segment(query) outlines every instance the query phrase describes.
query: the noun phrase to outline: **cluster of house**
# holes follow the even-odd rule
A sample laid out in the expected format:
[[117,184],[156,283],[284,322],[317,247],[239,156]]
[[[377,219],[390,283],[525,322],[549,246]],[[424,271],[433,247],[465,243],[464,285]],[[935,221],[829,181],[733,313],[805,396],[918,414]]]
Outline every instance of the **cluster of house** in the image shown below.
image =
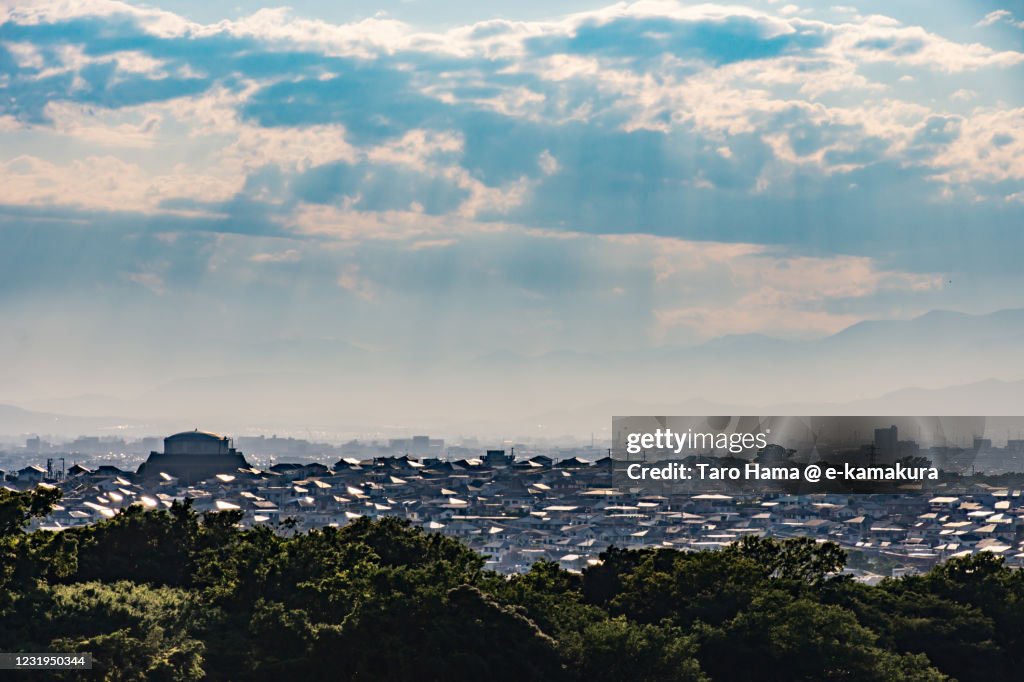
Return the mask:
[[[551,560],[570,570],[580,570],[599,561],[599,554],[610,546],[633,548],[668,547],[686,551],[720,548],[746,535],[783,537],[806,536],[840,543],[845,549],[887,559],[894,572],[922,570],[950,557],[986,551],[1005,557],[1011,565],[1024,566],[1024,500],[1019,489],[974,485],[941,495],[908,493],[864,495],[834,494],[789,495],[780,493],[647,495],[613,488],[611,458],[590,462],[576,456],[558,461],[543,455],[517,461],[502,451],[489,451],[483,458],[452,461],[389,456],[366,459],[342,458],[331,467],[318,463],[277,464],[266,470],[244,467],[191,482],[155,470],[145,476],[105,465],[93,470],[76,464],[56,483],[64,490],[60,506],[37,525],[56,530],[112,517],[124,506],[137,504],[154,509],[169,507],[173,501],[190,498],[198,512],[241,510],[243,525],[273,524],[285,532],[345,524],[358,517],[399,516],[431,532],[453,536],[488,557],[488,567],[507,573],[524,571],[536,560]],[[28,466],[7,479],[5,485],[21,489],[45,483],[46,469]]]

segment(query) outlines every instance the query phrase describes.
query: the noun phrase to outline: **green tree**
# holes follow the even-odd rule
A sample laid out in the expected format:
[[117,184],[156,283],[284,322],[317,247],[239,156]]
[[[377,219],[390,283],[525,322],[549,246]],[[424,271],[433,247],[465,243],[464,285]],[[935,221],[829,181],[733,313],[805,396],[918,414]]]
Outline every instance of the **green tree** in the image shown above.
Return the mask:
[[[94,657],[94,674],[102,680],[192,680],[202,678],[204,645],[196,636],[204,612],[195,596],[182,589],[141,585],[123,581],[107,584],[96,582],[49,586],[34,591],[18,602],[16,611],[0,619],[0,641],[17,650],[34,651],[90,652]],[[67,678],[74,679],[77,674],[68,673]]]
[[0,538],[8,537],[22,532],[31,519],[47,515],[61,498],[62,494],[60,489],[53,486],[45,486],[41,485],[32,490],[20,492],[0,487]]
[[19,592],[33,586],[40,577],[48,573],[47,563],[59,564],[58,573],[68,571],[71,567],[64,557],[70,555],[51,552],[54,534],[42,532],[27,534],[23,531],[31,520],[48,514],[61,497],[61,490],[52,486],[39,486],[30,491],[14,491],[0,487],[0,615],[10,608]]
[[157,585],[187,586],[191,584],[196,539],[199,533],[199,520],[191,505],[191,499],[184,502],[174,502],[169,510],[149,511],[138,505],[127,507],[111,518],[89,526],[64,531],[78,540],[78,565],[77,580],[99,580],[106,581],[129,580]]
[[629,680],[637,682],[695,682],[709,680],[701,671],[693,640],[679,627],[668,625],[662,626],[636,623],[620,617],[597,622],[587,627],[582,634],[583,647],[578,660],[573,667],[577,680],[592,682],[611,682],[619,680]]
[[793,681],[842,680],[858,681],[921,680],[945,680],[945,676],[927,664],[927,659],[921,657],[905,661],[899,656],[876,646],[877,635],[859,623],[853,613],[839,606],[822,604],[804,597],[793,599],[790,594],[779,591],[769,591],[757,597],[746,610],[719,629],[709,629],[703,639],[699,660],[714,679],[733,680]]

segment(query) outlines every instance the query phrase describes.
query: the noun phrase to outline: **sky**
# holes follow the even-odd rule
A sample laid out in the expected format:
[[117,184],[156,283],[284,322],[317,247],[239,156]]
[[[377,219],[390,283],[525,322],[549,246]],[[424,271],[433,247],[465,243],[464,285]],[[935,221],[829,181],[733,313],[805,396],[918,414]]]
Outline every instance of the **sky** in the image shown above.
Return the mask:
[[[290,9],[239,3],[0,0],[0,355],[0,402],[40,407],[74,396],[133,398],[175,382],[257,373],[318,375],[380,415],[409,395],[445,400],[501,383],[506,375],[478,376],[491,358],[587,353],[596,358],[629,357],[751,335],[804,344],[870,320],[909,320],[938,309],[979,315],[1024,305],[1024,9],[1007,2],[686,3],[678,2],[294,2]],[[304,407],[305,383],[266,399]],[[906,387],[895,379],[877,392]]]

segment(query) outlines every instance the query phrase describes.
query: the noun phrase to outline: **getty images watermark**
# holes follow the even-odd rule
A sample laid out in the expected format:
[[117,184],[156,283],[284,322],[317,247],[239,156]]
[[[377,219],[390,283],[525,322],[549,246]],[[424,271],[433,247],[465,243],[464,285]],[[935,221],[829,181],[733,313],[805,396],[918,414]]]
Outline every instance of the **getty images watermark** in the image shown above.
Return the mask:
[[[613,483],[618,487],[646,493],[701,491],[869,492],[924,490],[981,471],[992,473],[1024,470],[1024,441],[1008,434],[1024,432],[1024,417],[635,417],[613,417]],[[1002,433],[1002,441],[992,437]]]

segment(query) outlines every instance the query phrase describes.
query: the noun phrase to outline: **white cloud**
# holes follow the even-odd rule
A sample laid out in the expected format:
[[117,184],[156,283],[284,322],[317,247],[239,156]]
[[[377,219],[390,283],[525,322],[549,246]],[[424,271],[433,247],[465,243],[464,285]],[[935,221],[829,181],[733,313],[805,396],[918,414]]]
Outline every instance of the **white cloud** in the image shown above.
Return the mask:
[[338,125],[320,125],[300,127],[286,127],[264,128],[246,123],[238,123],[233,132],[234,140],[223,147],[219,154],[221,164],[234,173],[242,173],[267,166],[274,166],[291,171],[303,171],[315,166],[340,161],[354,163],[360,156],[357,150],[347,142],[344,126]]
[[199,201],[221,201],[231,197],[238,189],[236,185],[212,176],[193,173],[181,167],[162,174],[147,174],[138,166],[109,155],[93,156],[58,164],[28,155],[22,155],[0,164],[0,203],[11,205],[66,206],[113,211],[155,211],[164,200],[186,197]]
[[1013,51],[998,51],[978,43],[966,44],[950,40],[930,32],[919,26],[904,26],[885,19],[852,24],[844,24],[835,27],[835,38],[827,50],[836,56],[845,55],[866,63],[894,63],[950,73],[957,73],[993,67],[1008,67],[1024,63],[1024,53]]
[[142,8],[116,0],[20,0],[16,5],[12,3],[6,7],[0,7],[0,23],[9,22],[31,25],[54,23],[89,16],[108,18],[120,15],[133,17],[144,28],[155,35],[167,37],[186,35],[190,31],[200,26],[174,13],[151,8]]
[[249,261],[257,263],[294,263],[300,261],[302,257],[301,252],[296,249],[288,249],[282,252],[262,253],[257,253],[250,256]]
[[499,186],[490,186],[481,181],[464,169],[452,167],[445,173],[446,177],[462,189],[468,191],[469,197],[460,204],[457,210],[458,215],[467,218],[473,218],[484,212],[502,214],[520,206],[526,199],[532,187],[537,182],[524,176],[515,181]]
[[24,69],[42,69],[45,63],[44,57],[34,44],[24,42],[8,42],[1,45],[11,56],[18,67]]
[[357,207],[360,197],[347,197],[341,205],[331,205],[299,203],[293,212],[282,223],[282,228],[301,234],[328,238],[341,242],[369,240],[392,241],[424,239],[432,239],[442,235],[477,230],[477,224],[460,216],[431,216],[412,210],[361,211]]
[[[862,319],[860,315],[830,308],[832,303],[849,299],[861,299],[889,291],[912,293],[940,288],[942,279],[937,275],[907,273],[880,268],[872,258],[853,256],[808,256],[781,252],[755,245],[709,245],[701,243],[662,243],[658,247],[666,252],[656,258],[653,265],[666,302],[654,310],[654,337],[660,341],[671,335],[675,327],[682,327],[700,337],[711,338],[728,334],[760,333],[796,336],[818,336],[836,332]],[[709,304],[707,298],[684,305],[668,302],[688,299],[685,293],[699,285],[725,293]]]
[[54,101],[46,105],[45,112],[50,120],[53,131],[59,136],[72,138],[83,143],[100,147],[127,148],[152,148],[159,143],[159,135],[162,116],[155,112],[147,113],[140,109],[136,111],[121,111],[107,110],[66,101]]
[[359,264],[352,264],[345,267],[339,276],[337,282],[339,287],[351,293],[364,300],[371,301],[377,296],[377,286],[365,277],[361,275]]
[[222,32],[241,37],[250,37],[273,42],[280,42],[336,56],[372,57],[376,55],[410,47],[414,37],[410,26],[398,21],[375,17],[347,24],[332,24],[325,21],[293,17],[289,8],[264,8],[245,18],[235,21],[223,21],[211,26],[206,26],[196,32],[200,35],[210,35]]
[[167,289],[166,284],[162,275],[154,271],[139,271],[125,274],[126,279],[147,289],[157,295],[162,295],[166,293]]
[[[402,67],[414,75],[414,90],[458,107],[482,109],[543,125],[580,124],[627,131],[690,132],[760,192],[785,188],[805,168],[831,175],[858,170],[880,159],[941,169],[935,180],[953,188],[981,179],[995,181],[1020,179],[1019,113],[989,106],[964,114],[960,138],[923,152],[913,139],[931,117],[947,115],[940,105],[901,93],[894,83],[881,82],[862,67],[875,63],[952,73],[1022,63],[1024,54],[954,41],[885,16],[858,17],[843,11],[840,24],[800,19],[788,5],[771,12],[733,6],[657,1],[622,3],[549,21],[485,21],[432,34],[382,16],[342,25],[300,18],[283,9],[266,9],[236,21],[198,24],[172,14],[109,0],[28,1],[6,11],[6,20],[30,24],[84,16],[131,15],[147,31],[164,37],[245,36],[262,42],[265,50],[304,48],[321,54],[366,57],[402,53]],[[521,176],[492,183],[464,166],[466,131],[414,125],[387,138],[361,142],[341,122],[265,127],[241,113],[254,96],[274,81],[239,73],[230,87],[215,81],[201,94],[113,109],[55,96],[44,108],[49,122],[28,124],[0,116],[0,135],[54,135],[42,151],[3,162],[0,199],[17,204],[51,204],[157,212],[175,198],[201,203],[227,201],[247,187],[246,180],[265,168],[291,176],[330,163],[390,165],[456,187],[469,195],[447,217],[464,222],[499,215],[525,205],[544,178],[564,172],[566,160],[545,149]],[[600,27],[625,18],[725,24],[738,18],[754,21],[762,38],[820,36],[823,44],[761,59],[717,64],[667,53],[638,67],[625,59],[584,54],[528,53],[525,41],[534,38],[571,38],[586,27]],[[371,221],[357,186],[340,208],[316,209],[299,203],[285,221],[301,230],[337,234],[359,233],[359,226],[381,223],[419,235],[418,221],[428,221],[421,199],[410,198],[408,210],[389,209]],[[117,73],[160,79],[181,68],[135,49],[102,56],[73,43],[57,47],[50,65],[36,46],[24,41],[6,45],[23,67],[73,74],[98,61],[117,65]],[[751,166],[734,137],[754,134],[772,150],[773,158]],[[249,198],[281,206],[289,202],[284,183],[260,185]],[[445,71],[416,70],[416,52],[442,54],[453,65]],[[707,169],[697,167],[686,183],[713,189],[717,184]],[[948,100],[982,102],[987,94],[960,88],[944,95]],[[797,149],[794,140],[819,128],[831,131],[817,144]],[[478,60],[516,57],[495,75]],[[345,225],[325,225],[323,216],[339,210]],[[862,152],[869,137],[878,157]],[[176,145],[189,145],[190,154],[173,154]]]
[[542,172],[546,175],[552,175],[558,172],[560,168],[560,165],[557,159],[551,154],[549,150],[544,150],[540,155],[538,159],[538,164]]
[[1024,181],[1024,108],[1010,109],[976,108],[962,121],[959,137],[937,154],[933,161],[937,168],[945,169],[941,178],[947,182],[958,185],[971,185],[974,181],[983,180],[995,183],[1009,181]]
[[998,23],[1006,23],[1017,28],[1024,28],[1024,21],[1017,21],[1013,13],[1004,9],[1000,9],[989,13],[981,20],[974,25],[977,27],[986,27],[994,25]]
[[400,165],[424,172],[438,168],[437,158],[460,154],[465,143],[460,133],[454,132],[440,132],[421,129],[415,129],[406,132],[399,138],[366,148],[362,155],[367,160],[374,163]]

